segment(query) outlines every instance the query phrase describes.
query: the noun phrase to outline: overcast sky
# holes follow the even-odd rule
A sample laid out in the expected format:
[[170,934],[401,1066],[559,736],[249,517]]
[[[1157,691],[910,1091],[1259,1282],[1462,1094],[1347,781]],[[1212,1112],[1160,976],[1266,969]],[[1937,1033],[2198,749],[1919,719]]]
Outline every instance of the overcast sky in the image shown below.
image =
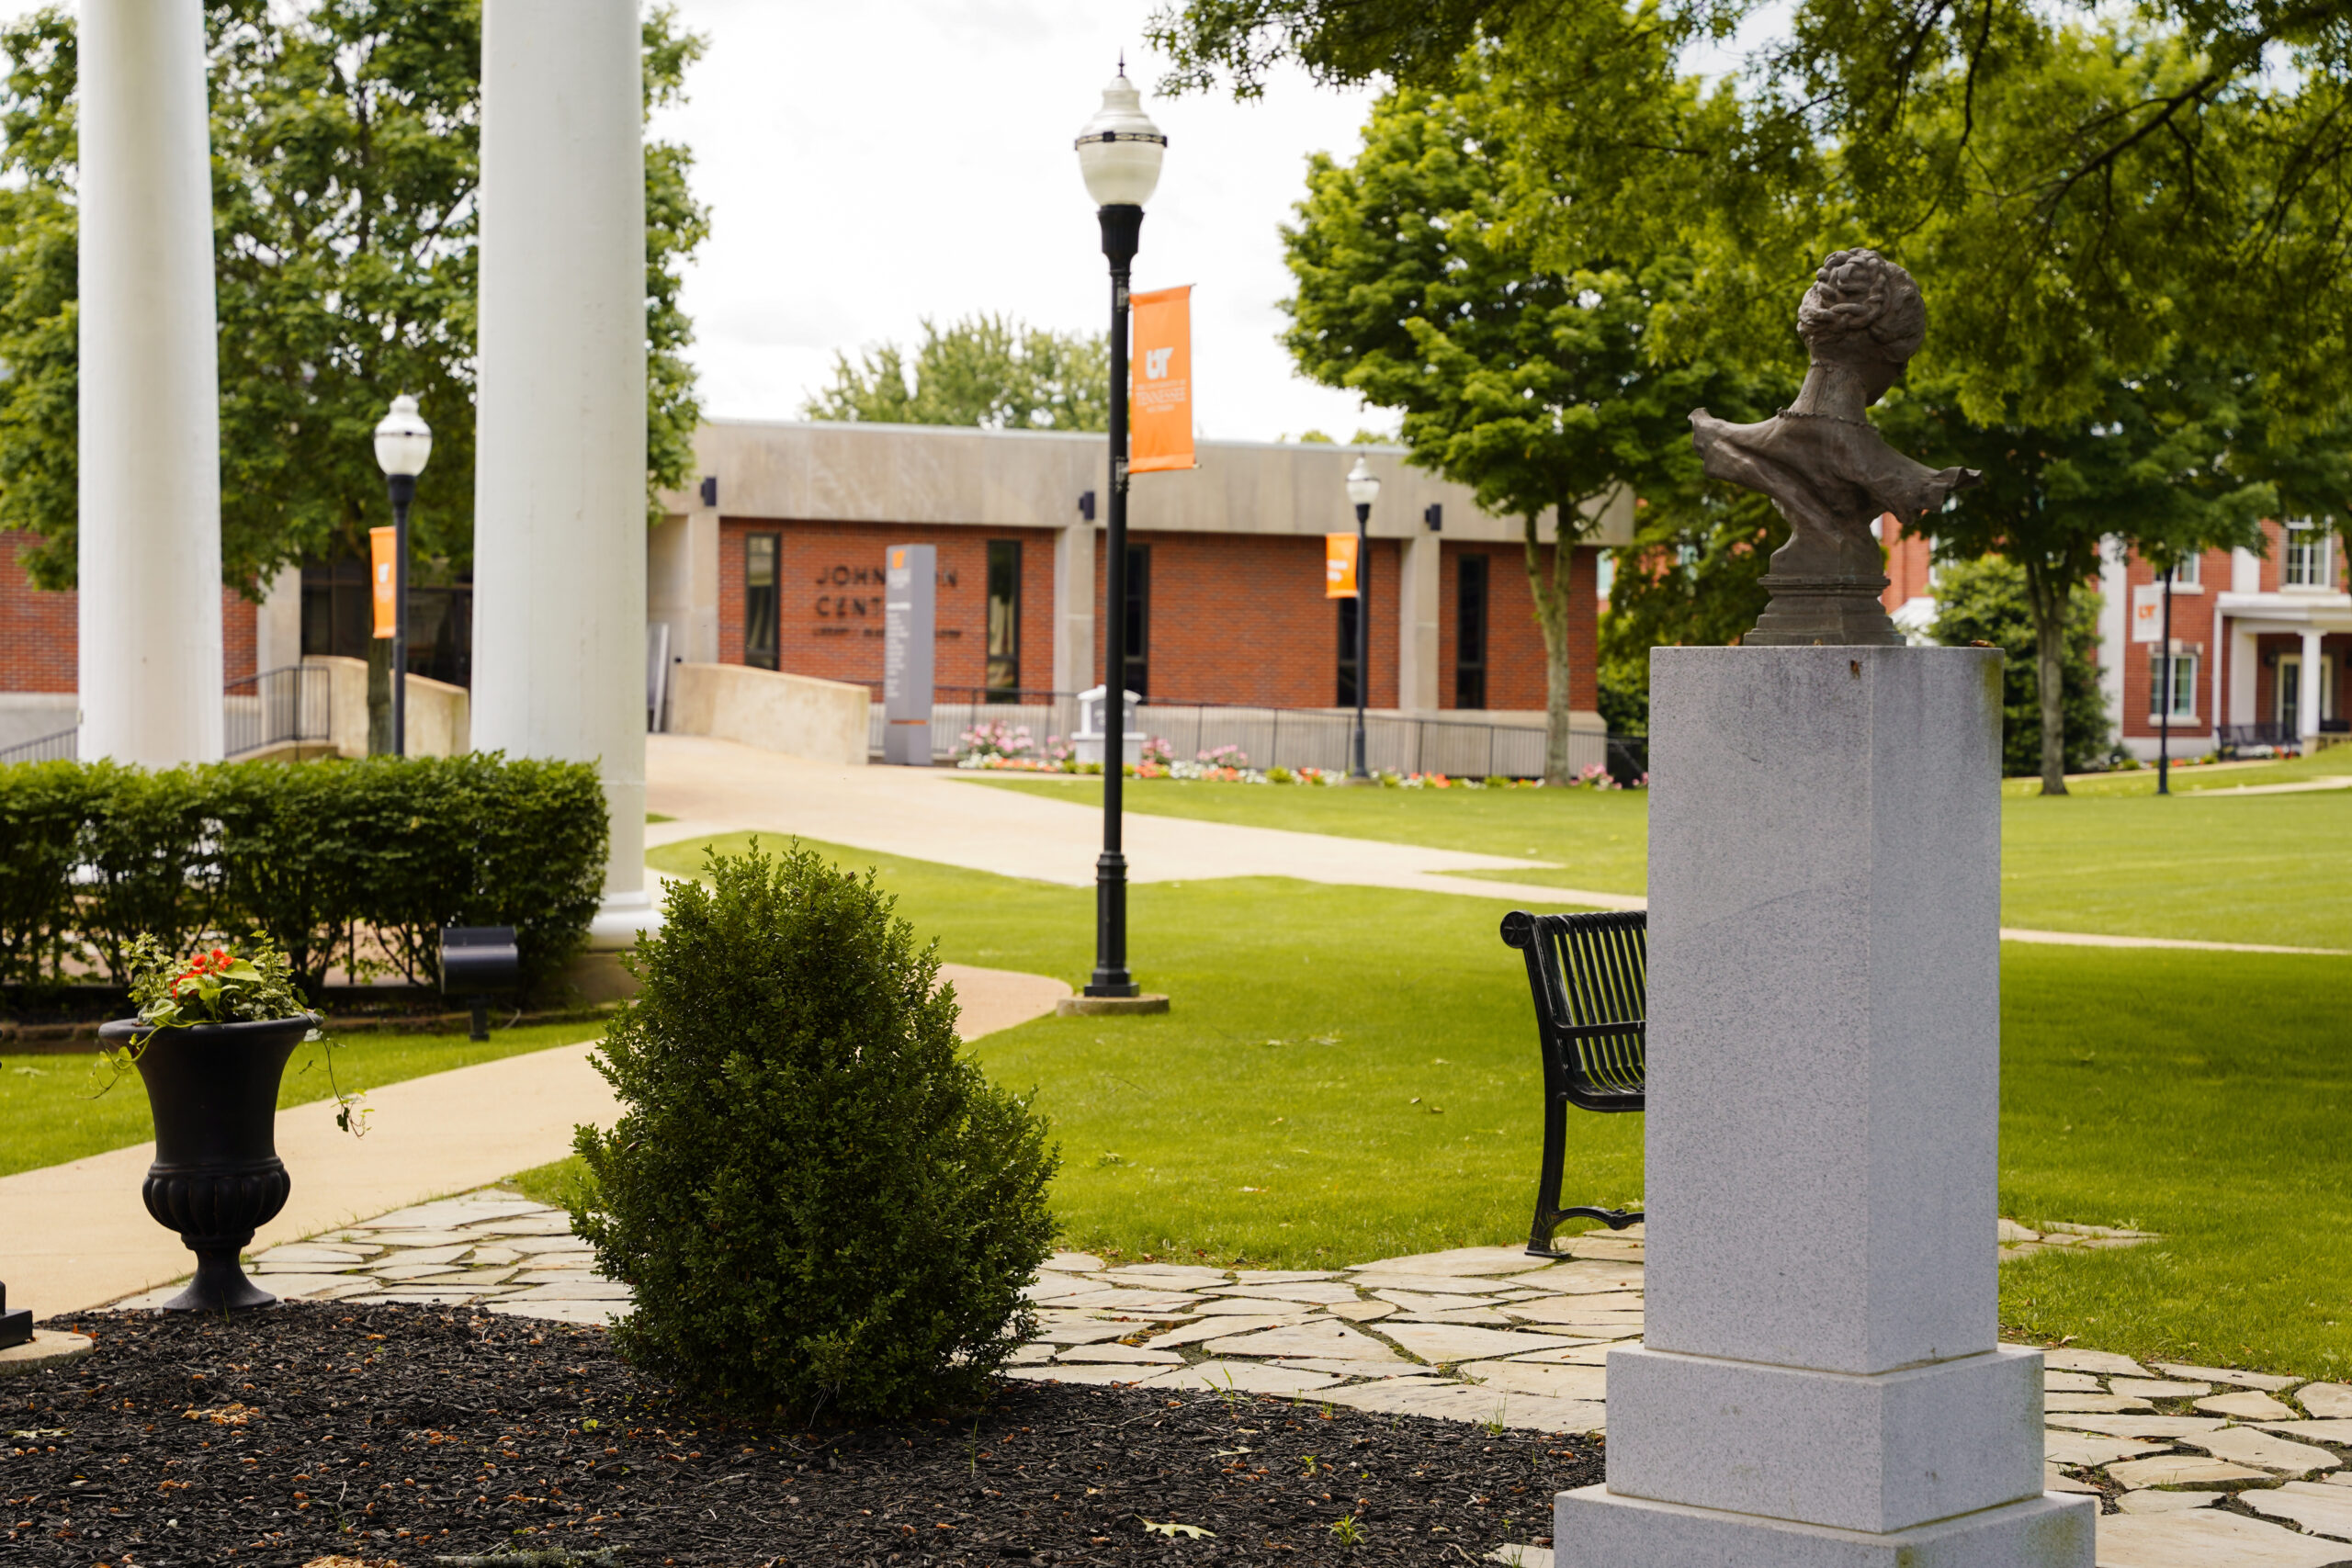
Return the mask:
[[704,399],[714,416],[786,417],[829,375],[834,353],[888,339],[916,340],[922,320],[997,310],[1053,329],[1100,331],[1107,324],[1107,271],[1070,142],[1096,108],[1121,51],[1171,145],[1135,265],[1137,288],[1194,284],[1194,373],[1200,427],[1210,436],[1267,440],[1319,427],[1343,440],[1360,425],[1395,428],[1353,398],[1298,379],[1276,340],[1289,283],[1276,229],[1302,192],[1306,157],[1316,149],[1352,155],[1370,96],[1316,90],[1301,77],[1285,78],[1252,105],[1220,96],[1161,100],[1150,91],[1161,67],[1141,43],[1151,0],[867,0],[854,6],[757,0],[682,0],[681,18],[711,43],[690,79],[691,104],[661,116],[654,131],[695,149],[696,193],[713,208],[714,231],[686,279]]

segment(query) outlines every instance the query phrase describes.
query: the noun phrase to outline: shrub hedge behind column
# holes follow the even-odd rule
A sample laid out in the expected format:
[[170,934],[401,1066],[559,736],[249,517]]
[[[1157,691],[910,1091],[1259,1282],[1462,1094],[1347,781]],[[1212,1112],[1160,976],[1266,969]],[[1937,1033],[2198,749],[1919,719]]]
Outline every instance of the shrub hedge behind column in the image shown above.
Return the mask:
[[313,992],[333,965],[358,975],[392,971],[418,984],[438,985],[437,929],[447,924],[514,925],[526,986],[551,976],[580,946],[601,894],[607,840],[605,805],[594,766],[485,754],[447,758],[381,758],[288,764],[246,762],[150,771],[107,762],[51,762],[0,767],[0,984],[32,987],[73,977],[66,962],[76,957],[123,983],[122,947],[144,932],[176,949],[262,931],[281,943]]

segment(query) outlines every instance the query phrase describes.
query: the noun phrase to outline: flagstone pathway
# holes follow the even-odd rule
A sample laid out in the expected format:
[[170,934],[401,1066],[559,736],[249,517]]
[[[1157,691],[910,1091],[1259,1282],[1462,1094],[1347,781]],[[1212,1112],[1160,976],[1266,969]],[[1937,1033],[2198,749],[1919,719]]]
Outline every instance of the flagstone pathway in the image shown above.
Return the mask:
[[[1510,1247],[1469,1247],[1323,1270],[1242,1269],[1160,1262],[1111,1265],[1089,1253],[1057,1252],[1028,1290],[1039,1328],[1006,1370],[1011,1378],[1263,1395],[1484,1424],[1492,1431],[1596,1432],[1604,1429],[1606,1353],[1643,1333],[1643,1239],[1639,1228],[1569,1237],[1551,1262]],[[2184,1364],[2144,1365],[2110,1352],[2064,1346],[2044,1351],[2048,1487],[2101,1497],[2098,1568],[2333,1568],[2352,1559],[2352,1386]],[[561,1212],[494,1187],[394,1212],[259,1253],[251,1267],[262,1285],[288,1299],[481,1306],[494,1313],[601,1325],[628,1310],[628,1287],[601,1277]],[[1998,1241],[2005,1260],[2046,1249],[2124,1247],[2156,1239],[2143,1233],[2074,1224],[2034,1231],[2004,1220]],[[1533,1543],[1507,1549],[1494,1560],[1549,1568],[1549,1551]],[[157,1306],[175,1286],[118,1303],[123,1309]]]

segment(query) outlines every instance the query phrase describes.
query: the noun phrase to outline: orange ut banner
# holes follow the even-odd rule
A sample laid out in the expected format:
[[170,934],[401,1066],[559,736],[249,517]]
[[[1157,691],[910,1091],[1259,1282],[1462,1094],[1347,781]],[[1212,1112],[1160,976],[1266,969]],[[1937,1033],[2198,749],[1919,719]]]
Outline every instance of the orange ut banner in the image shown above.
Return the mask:
[[1196,467],[1190,377],[1189,286],[1132,294],[1134,351],[1130,370],[1130,472],[1189,469]]
[[1357,568],[1358,536],[1351,533],[1331,533],[1326,535],[1326,597],[1331,599],[1357,597]]
[[373,612],[373,637],[389,638],[397,635],[397,617],[395,603],[395,572],[396,528],[387,526],[369,529],[371,559],[370,581]]

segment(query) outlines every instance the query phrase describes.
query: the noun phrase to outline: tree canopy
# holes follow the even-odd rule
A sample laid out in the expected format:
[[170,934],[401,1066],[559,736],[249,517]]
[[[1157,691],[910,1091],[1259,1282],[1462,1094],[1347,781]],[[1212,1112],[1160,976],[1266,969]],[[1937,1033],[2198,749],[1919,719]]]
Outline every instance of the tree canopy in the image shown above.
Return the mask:
[[[220,346],[223,581],[255,596],[277,570],[303,559],[358,553],[386,504],[368,435],[396,392],[414,393],[435,434],[434,459],[420,478],[413,527],[424,570],[438,557],[461,570],[471,554],[476,211],[479,175],[480,0],[325,0],[296,12],[258,0],[209,0],[207,10]],[[71,15],[52,6],[0,28],[8,68],[0,110],[7,142],[0,202],[0,526],[44,536],[27,568],[41,586],[70,587],[75,572],[77,485],[75,27]],[[700,412],[684,350],[692,330],[678,302],[680,267],[708,230],[687,185],[692,155],[680,145],[650,141],[646,148],[650,491],[684,480]],[[704,43],[659,6],[643,22],[646,107],[674,101]]]
[[1104,431],[1108,423],[1109,345],[1105,334],[1061,333],[1023,324],[1005,315],[981,312],[940,328],[929,317],[922,320],[922,342],[910,355],[895,342],[863,350],[857,362],[837,353],[831,383],[804,399],[803,416],[821,420],[980,426],[992,429]]

